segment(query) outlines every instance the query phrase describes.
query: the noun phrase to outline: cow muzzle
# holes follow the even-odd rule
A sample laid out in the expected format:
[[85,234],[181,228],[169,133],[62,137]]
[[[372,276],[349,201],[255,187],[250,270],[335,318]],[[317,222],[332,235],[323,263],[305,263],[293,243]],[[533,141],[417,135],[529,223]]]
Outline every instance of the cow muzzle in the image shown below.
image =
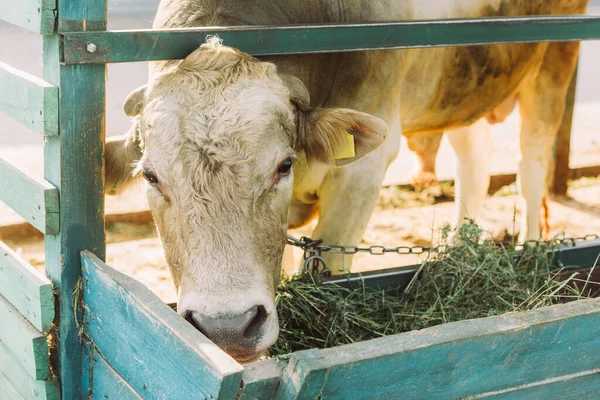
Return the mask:
[[186,320],[217,345],[240,363],[245,363],[257,360],[276,340],[278,333],[278,325],[277,316],[274,308],[261,304],[256,304],[240,313],[229,313],[223,312],[213,315],[193,310],[186,310],[183,314]]

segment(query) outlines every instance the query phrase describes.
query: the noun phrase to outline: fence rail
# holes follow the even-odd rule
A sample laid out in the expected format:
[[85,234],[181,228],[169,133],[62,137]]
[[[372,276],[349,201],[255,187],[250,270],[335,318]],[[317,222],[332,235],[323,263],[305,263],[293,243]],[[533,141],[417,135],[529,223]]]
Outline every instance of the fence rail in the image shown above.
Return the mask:
[[10,207],[37,229],[43,233],[52,234],[58,233],[59,229],[59,201],[58,190],[48,182],[44,181],[39,181],[30,177],[22,171],[0,157],[0,176],[2,180],[2,185],[0,185],[0,200]]
[[57,7],[57,0],[19,0],[15,1],[6,1],[0,5],[0,19],[12,24],[43,35],[52,34],[54,30],[55,20],[55,15]]
[[359,24],[347,24],[245,27],[217,27],[85,32],[62,33],[62,62],[70,64],[137,62],[184,58],[204,42],[209,35],[216,35],[222,38],[225,44],[257,56],[267,55],[297,54],[385,49],[395,49],[533,42],[595,40],[600,39],[600,16],[557,16],[431,20]]
[[46,135],[56,135],[58,131],[58,88],[37,77],[11,67],[7,64],[0,62],[0,111],[33,130]]

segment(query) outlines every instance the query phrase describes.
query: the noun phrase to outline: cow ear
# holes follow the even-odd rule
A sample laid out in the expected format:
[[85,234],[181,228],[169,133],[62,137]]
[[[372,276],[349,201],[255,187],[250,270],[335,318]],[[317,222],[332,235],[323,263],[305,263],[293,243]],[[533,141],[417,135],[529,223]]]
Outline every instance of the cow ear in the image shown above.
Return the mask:
[[331,109],[316,109],[305,114],[304,123],[304,134],[302,146],[308,161],[315,161],[339,166],[351,163],[361,158],[381,145],[387,136],[388,131],[387,124],[382,120],[367,114],[348,109],[335,108]]
[[105,162],[105,193],[111,195],[117,195],[121,193],[135,181],[137,177],[134,174],[137,163],[142,156],[142,151],[140,145],[137,124],[137,122],[127,135],[111,137],[106,140],[104,156]]
[[126,115],[130,117],[134,117],[138,115],[145,106],[146,98],[146,91],[147,85],[143,85],[130,93],[123,104],[123,108]]

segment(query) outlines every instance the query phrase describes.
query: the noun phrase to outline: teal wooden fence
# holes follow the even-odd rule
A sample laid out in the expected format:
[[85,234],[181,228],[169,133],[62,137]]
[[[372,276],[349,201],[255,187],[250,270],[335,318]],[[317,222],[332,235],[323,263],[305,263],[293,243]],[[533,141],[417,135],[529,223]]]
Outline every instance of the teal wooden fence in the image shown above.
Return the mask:
[[173,29],[167,30],[107,31],[107,0],[26,0],[0,4],[0,19],[43,35],[44,61],[43,77],[33,77],[0,62],[0,111],[45,136],[44,180],[33,179],[8,162],[0,159],[0,198],[45,235],[46,279],[4,244],[0,244],[0,391],[2,398],[100,398],[134,399],[141,398],[286,398],[447,398],[458,397],[533,398],[591,396],[600,388],[600,331],[600,301],[591,300],[515,315],[461,322],[332,349],[295,352],[289,361],[270,360],[242,367],[140,284],[103,264],[105,250],[103,178],[103,150],[105,135],[105,84],[107,63],[183,58],[212,34],[218,34],[227,44],[256,55],[369,50],[476,44],[600,39],[600,17],[567,16],[478,19],[341,25]]

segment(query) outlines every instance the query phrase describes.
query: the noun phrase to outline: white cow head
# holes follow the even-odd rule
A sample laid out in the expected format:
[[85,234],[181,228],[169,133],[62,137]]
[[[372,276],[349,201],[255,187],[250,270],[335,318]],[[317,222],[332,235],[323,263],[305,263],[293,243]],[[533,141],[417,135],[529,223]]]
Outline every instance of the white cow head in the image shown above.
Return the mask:
[[[109,140],[106,149],[106,192],[116,194],[139,175],[145,178],[148,199],[178,293],[178,312],[239,362],[254,360],[276,341],[278,333],[278,322],[274,302],[274,294],[280,279],[281,261],[286,240],[287,221],[298,154],[304,152],[309,162],[331,163],[332,167],[354,161],[379,146],[387,134],[386,123],[369,115],[346,109],[310,109],[308,91],[298,79],[277,74],[275,66],[211,40],[176,65],[152,76],[148,85],[132,93],[124,105],[126,113],[134,118],[133,126],[126,137]],[[334,156],[348,134],[354,136],[355,156],[336,161]]]

